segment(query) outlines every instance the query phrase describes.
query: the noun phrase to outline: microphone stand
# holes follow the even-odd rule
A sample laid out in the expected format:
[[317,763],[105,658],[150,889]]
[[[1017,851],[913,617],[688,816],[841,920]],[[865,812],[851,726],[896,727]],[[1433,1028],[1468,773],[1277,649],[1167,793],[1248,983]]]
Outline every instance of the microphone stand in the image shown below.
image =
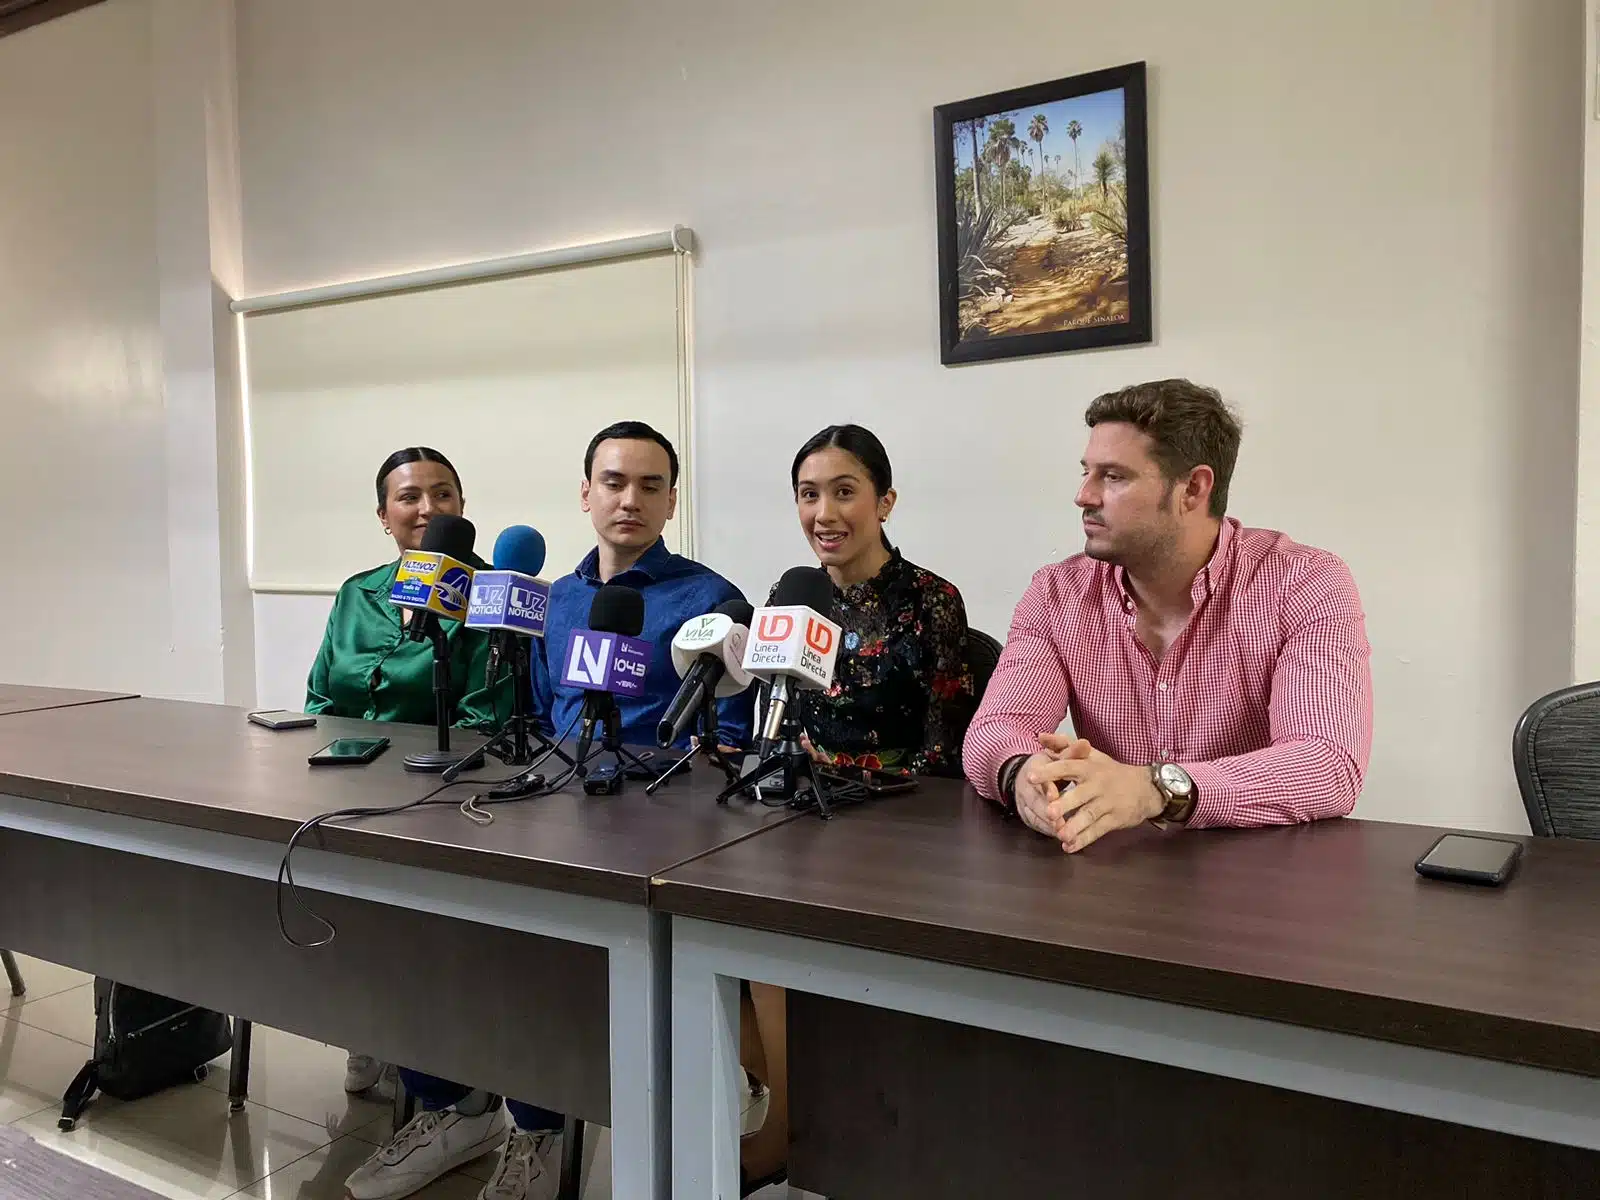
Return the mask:
[[[707,695],[702,703],[698,717],[699,729],[697,744],[675,761],[645,789],[645,795],[650,796],[674,776],[689,769],[694,755],[702,753],[714,765],[722,770],[729,783],[738,783],[741,778],[738,769],[721,753],[717,706],[715,695]],[[728,797],[724,794],[718,797],[718,803],[725,803]]]
[[433,671],[432,676],[437,734],[436,750],[415,752],[404,757],[405,770],[417,773],[438,773],[455,766],[467,757],[466,753],[450,749],[450,674],[449,647],[445,632],[437,616],[430,612],[419,612],[412,621],[422,623],[420,631],[414,627],[410,635],[418,641],[425,637],[431,641],[433,653]]
[[621,713],[610,693],[597,693],[604,698],[599,702],[603,707],[599,718],[604,721],[601,743],[592,748],[575,767],[580,778],[588,776],[590,764],[602,755],[611,755],[616,767],[617,791],[625,778],[652,779],[655,770],[646,761],[623,745],[621,737]]
[[[815,807],[821,819],[830,820],[834,814],[833,799],[825,777],[802,744],[803,727],[799,718],[786,712],[779,727],[777,737],[770,742],[763,741],[763,755],[753,770],[748,770],[716,797],[716,803],[723,804],[740,791],[746,791],[759,802],[763,790],[768,790],[789,801],[789,806],[798,809]],[[777,782],[769,786],[767,781],[775,775],[779,777]]]
[[[487,754],[493,754],[509,765],[525,766],[554,754],[570,767],[574,760],[539,731],[537,719],[528,711],[528,699],[531,694],[531,639],[508,633],[511,640],[509,656],[511,668],[513,696],[512,715],[490,739],[444,773],[441,781],[451,783],[461,772],[481,767]],[[490,796],[496,799],[510,798],[537,790],[544,784],[535,776],[525,774],[509,781],[491,791]]]

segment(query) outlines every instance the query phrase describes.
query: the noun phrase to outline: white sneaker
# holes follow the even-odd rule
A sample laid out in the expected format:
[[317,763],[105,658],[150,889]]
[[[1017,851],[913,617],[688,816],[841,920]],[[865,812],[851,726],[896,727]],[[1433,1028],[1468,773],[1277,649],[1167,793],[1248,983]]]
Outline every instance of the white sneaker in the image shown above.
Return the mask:
[[377,1084],[383,1072],[385,1064],[368,1055],[349,1053],[347,1057],[347,1064],[344,1088],[345,1093],[356,1094],[364,1092]]
[[770,1109],[771,1089],[756,1078],[746,1069],[744,1075],[746,1090],[741,1099],[741,1139],[750,1137],[759,1132],[764,1125]]
[[377,1081],[362,1094],[367,1099],[378,1102],[388,1103],[393,1101],[400,1086],[398,1075],[398,1065],[391,1063],[384,1063]]
[[345,1180],[348,1200],[397,1200],[415,1193],[444,1174],[499,1147],[508,1134],[502,1110],[498,1107],[474,1118],[462,1115],[451,1109],[421,1112]]
[[561,1155],[565,1136],[559,1131],[545,1131],[529,1132],[515,1129],[503,1149],[497,1169],[478,1194],[478,1200],[555,1200],[560,1183]]

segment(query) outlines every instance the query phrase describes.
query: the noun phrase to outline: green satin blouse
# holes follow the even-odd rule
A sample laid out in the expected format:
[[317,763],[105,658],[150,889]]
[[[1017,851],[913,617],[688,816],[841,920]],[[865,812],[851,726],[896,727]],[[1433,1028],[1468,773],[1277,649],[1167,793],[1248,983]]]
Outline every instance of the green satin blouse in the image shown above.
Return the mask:
[[[401,623],[401,610],[388,603],[399,560],[348,579],[337,593],[322,643],[308,678],[305,712],[379,721],[434,724],[431,642],[410,640]],[[484,687],[489,641],[487,634],[468,630],[459,622],[442,620],[451,653],[452,722],[461,727],[494,729],[510,716],[512,700],[510,673],[504,673],[491,690]]]

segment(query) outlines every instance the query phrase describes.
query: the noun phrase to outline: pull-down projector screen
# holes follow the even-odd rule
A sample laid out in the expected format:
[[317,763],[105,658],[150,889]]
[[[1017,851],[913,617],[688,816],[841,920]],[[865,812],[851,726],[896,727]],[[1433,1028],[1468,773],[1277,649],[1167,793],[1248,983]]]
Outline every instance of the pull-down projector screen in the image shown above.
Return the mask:
[[345,578],[396,557],[376,517],[375,475],[382,461],[395,449],[425,444],[442,452],[460,471],[467,515],[478,528],[477,551],[487,560],[498,532],[510,524],[531,524],[547,538],[546,578],[568,573],[594,544],[593,528],[578,506],[584,448],[595,432],[618,419],[642,419],[671,437],[683,460],[678,513],[664,535],[672,549],[690,554],[687,255],[668,251],[406,291],[251,311],[254,301],[242,301],[247,387],[251,517],[251,586],[258,591],[332,593]]

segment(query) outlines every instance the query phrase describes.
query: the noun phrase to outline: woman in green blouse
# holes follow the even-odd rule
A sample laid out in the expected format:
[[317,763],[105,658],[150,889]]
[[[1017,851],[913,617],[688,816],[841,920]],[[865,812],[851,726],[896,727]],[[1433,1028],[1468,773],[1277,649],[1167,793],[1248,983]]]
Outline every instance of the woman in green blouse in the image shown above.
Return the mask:
[[[378,721],[433,724],[432,643],[412,640],[404,632],[411,613],[388,603],[398,564],[397,560],[351,577],[339,588],[322,643],[309,675],[304,712]],[[377,516],[401,553],[419,549],[430,518],[437,514],[462,515],[464,499],[458,474],[442,453],[424,446],[399,450],[387,458],[376,476]],[[451,651],[452,710],[456,726],[494,730],[511,714],[510,676],[490,688],[484,688],[489,642],[487,635],[446,619],[442,622]]]
[[[304,712],[378,721],[432,724],[435,718],[432,684],[432,642],[415,641],[404,635],[411,613],[388,603],[398,564],[397,560],[349,578],[337,593],[322,643],[308,678]],[[451,463],[435,449],[416,447],[395,451],[380,467],[376,481],[378,518],[401,552],[420,549],[427,523],[436,514],[462,515],[463,499],[459,476]],[[510,675],[491,688],[484,688],[489,638],[454,621],[442,620],[451,654],[452,715],[457,726],[495,729],[511,712]],[[348,1054],[345,1091],[366,1094],[393,1085],[394,1068],[362,1053]]]

